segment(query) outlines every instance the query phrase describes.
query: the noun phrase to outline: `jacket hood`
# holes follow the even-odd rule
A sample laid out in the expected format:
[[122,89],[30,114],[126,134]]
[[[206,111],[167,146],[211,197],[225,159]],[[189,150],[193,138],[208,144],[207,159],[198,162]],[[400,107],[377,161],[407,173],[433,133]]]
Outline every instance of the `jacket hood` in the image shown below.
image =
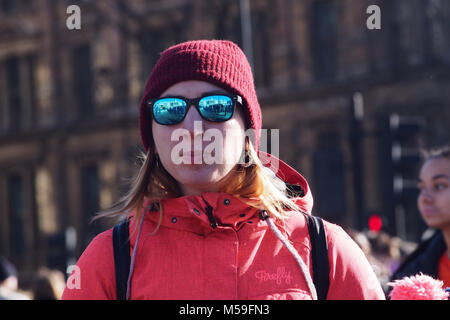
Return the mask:
[[[207,192],[199,194],[165,199],[161,201],[162,208],[148,201],[144,203],[144,207],[151,213],[146,215],[145,219],[149,219],[157,223],[161,222],[161,225],[169,228],[190,231],[202,235],[222,229],[221,226],[230,226],[236,230],[240,229],[244,224],[258,224],[260,220],[260,210],[251,206],[243,199],[229,194],[217,192]],[[294,169],[281,160],[274,156],[260,151],[260,158],[268,172],[278,185],[281,182],[287,193],[303,211],[310,214],[313,206],[313,198],[308,184],[305,178]]]
[[280,159],[270,154],[260,151],[259,152],[259,157],[265,167],[270,169],[275,175],[279,179],[286,184],[287,191],[289,195],[304,212],[311,214],[313,206],[313,199],[311,191],[307,181],[300,173]]

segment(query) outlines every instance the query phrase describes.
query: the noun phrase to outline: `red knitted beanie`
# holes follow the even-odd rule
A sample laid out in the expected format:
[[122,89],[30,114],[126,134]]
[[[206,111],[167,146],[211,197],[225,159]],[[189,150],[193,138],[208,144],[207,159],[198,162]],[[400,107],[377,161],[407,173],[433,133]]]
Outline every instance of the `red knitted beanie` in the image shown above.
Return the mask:
[[163,51],[152,71],[146,85],[144,94],[140,106],[140,124],[141,136],[144,147],[148,150],[152,136],[151,112],[147,107],[147,100],[157,98],[167,89],[178,82],[190,80],[199,80],[209,82],[222,88],[233,94],[239,94],[244,99],[244,110],[246,115],[247,127],[255,130],[255,139],[253,143],[256,150],[258,150],[262,121],[261,110],[256,95],[252,70],[244,53],[237,45],[230,41],[222,40],[198,40],[178,44]]

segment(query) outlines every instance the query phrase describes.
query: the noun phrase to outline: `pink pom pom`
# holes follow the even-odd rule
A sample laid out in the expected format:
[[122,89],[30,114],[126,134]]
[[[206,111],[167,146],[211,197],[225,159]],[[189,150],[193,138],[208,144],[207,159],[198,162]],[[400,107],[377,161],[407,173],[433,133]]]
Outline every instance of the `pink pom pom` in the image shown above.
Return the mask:
[[420,274],[413,276],[409,277],[405,277],[400,280],[396,280],[387,284],[393,287],[393,288],[389,296],[390,296],[391,300],[447,300],[450,294],[443,289],[443,282],[439,280],[434,279],[428,275]]

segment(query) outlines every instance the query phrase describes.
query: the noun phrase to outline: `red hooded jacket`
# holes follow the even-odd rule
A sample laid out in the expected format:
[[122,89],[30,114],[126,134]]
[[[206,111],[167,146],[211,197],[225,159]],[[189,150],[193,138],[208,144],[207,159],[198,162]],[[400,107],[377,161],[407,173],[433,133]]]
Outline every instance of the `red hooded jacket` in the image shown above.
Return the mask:
[[[250,207],[239,199],[224,193],[205,193],[198,195],[162,200],[163,215],[161,225],[155,234],[151,235],[157,226],[160,216],[159,211],[148,211],[145,215],[136,253],[131,286],[131,299],[233,299],[312,299],[306,280],[293,256],[260,217],[257,209]],[[330,270],[329,276],[330,284],[327,299],[385,299],[377,278],[363,253],[354,241],[339,226],[324,221],[328,243]],[[116,291],[112,233],[111,229],[98,235],[89,245],[80,258],[68,282],[62,299],[116,299]],[[301,214],[294,213],[279,227],[297,250],[312,275],[310,241],[305,217]],[[309,213],[312,209],[312,197],[306,180],[292,168],[281,161],[277,176],[288,183],[301,186],[305,195],[295,199],[302,209]],[[211,206],[218,227],[213,228],[205,210],[205,202]],[[130,249],[132,253],[136,242],[135,221],[132,217],[130,225],[131,242]]]

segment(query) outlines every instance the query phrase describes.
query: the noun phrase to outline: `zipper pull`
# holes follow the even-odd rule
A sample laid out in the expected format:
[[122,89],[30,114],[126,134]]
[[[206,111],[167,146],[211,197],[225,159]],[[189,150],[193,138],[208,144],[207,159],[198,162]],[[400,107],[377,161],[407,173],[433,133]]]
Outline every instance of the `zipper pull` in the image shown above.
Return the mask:
[[217,228],[217,223],[215,217],[214,219],[213,211],[213,207],[208,204],[205,208],[210,224],[213,229]]
[[213,214],[213,208],[203,196],[201,196],[202,199],[206,205],[205,209],[211,226],[213,229],[217,228],[217,223],[215,218]]

